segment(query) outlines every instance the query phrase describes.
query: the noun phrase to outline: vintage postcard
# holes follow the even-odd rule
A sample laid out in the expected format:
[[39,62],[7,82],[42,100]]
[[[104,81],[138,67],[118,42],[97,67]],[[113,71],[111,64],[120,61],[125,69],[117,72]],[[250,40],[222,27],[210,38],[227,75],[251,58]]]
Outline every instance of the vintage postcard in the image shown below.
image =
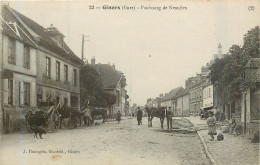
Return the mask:
[[160,165],[238,165],[242,164],[259,165],[260,81],[260,4],[258,0],[143,0],[109,1],[105,0],[81,1],[34,1],[1,1],[0,48],[0,165],[7,165]]

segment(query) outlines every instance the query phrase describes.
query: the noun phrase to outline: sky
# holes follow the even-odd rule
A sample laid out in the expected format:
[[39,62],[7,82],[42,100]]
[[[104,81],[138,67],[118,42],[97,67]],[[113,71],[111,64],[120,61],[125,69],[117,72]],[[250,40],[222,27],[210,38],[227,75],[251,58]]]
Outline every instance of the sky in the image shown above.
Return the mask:
[[[143,106],[148,98],[154,98],[158,96],[162,93],[164,94],[177,87],[181,86],[185,88],[185,80],[189,77],[194,76],[199,73],[202,66],[207,64],[217,52],[218,43],[221,43],[223,53],[226,53],[233,44],[243,45],[243,36],[249,30],[260,24],[260,1],[255,0],[247,1],[238,0],[222,1],[205,1],[201,0],[191,1],[184,0],[162,1],[90,1],[86,2],[80,1],[50,1],[10,2],[9,5],[14,9],[20,12],[46,28],[53,24],[61,32],[65,35],[64,39],[77,56],[81,57],[82,34],[89,36],[86,40],[84,46],[84,57],[89,61],[94,56],[97,63],[114,64],[118,70],[122,71],[126,77],[130,104],[136,103]],[[101,8],[105,5],[114,6],[118,6],[153,7],[174,6],[178,7],[183,6],[187,7],[187,10],[135,10],[135,11],[100,9],[89,10],[90,5]],[[255,6],[255,11],[248,10],[248,6]]]

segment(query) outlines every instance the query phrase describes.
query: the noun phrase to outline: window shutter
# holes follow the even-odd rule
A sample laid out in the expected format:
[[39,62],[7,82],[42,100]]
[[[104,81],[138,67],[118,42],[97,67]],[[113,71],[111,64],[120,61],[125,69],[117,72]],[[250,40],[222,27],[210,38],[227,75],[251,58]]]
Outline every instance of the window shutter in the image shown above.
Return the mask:
[[22,105],[24,105],[24,95],[23,82],[19,82],[19,103],[20,107]]
[[4,94],[3,98],[4,100],[3,99],[4,103],[4,104],[8,104],[8,79],[4,79],[4,86],[3,90]]

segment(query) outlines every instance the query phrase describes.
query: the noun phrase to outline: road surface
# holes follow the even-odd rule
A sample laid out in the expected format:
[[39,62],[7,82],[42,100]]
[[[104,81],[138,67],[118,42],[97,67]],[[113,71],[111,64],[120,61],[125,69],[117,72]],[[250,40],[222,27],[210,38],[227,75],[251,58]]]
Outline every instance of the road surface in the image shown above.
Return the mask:
[[[82,164],[87,165],[155,165],[161,164],[165,165],[169,164],[184,165],[209,164],[209,160],[205,155],[202,145],[196,133],[187,133],[173,132],[160,129],[159,119],[155,118],[153,122],[153,128],[148,128],[147,123],[147,118],[143,118],[143,125],[137,125],[137,122],[135,118],[126,118],[119,124],[115,121],[110,121],[104,124],[97,125],[88,127],[82,126],[77,129],[71,130],[60,130],[55,133],[49,133],[43,135],[43,139],[37,139],[33,137],[33,134],[15,134],[3,135],[0,140],[0,164],[7,165],[13,165],[22,164],[26,165],[33,164],[37,164],[48,165],[46,164],[78,165]],[[177,127],[175,123],[173,127]]]

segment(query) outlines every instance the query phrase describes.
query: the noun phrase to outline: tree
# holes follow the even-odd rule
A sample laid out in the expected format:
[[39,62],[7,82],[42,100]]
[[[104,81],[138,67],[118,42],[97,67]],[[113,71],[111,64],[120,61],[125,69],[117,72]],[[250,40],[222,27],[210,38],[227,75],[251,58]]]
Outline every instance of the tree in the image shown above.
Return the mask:
[[103,83],[101,79],[101,77],[98,71],[92,65],[88,64],[86,64],[86,65],[82,67],[80,72],[81,86],[81,105],[85,106],[88,104],[91,106],[104,107],[108,106],[111,108],[112,105],[116,103],[116,98],[117,98],[115,94],[108,93],[103,90]]
[[87,102],[88,100],[89,104],[94,104],[102,93],[103,93],[103,84],[101,80],[101,77],[99,73],[94,67],[89,64],[86,64],[81,68],[80,73],[81,91],[80,90],[81,100],[81,105],[83,105],[84,106]]
[[[221,59],[216,59],[212,65],[210,69],[211,71],[210,75],[212,83],[216,86],[216,90],[218,98],[222,100],[224,104],[229,104],[237,98],[241,96],[243,88],[241,88],[245,83],[243,71],[245,65],[246,65],[250,58],[260,58],[259,49],[259,27],[257,26],[249,31],[244,36],[244,43],[242,47],[235,45],[231,46],[229,50],[229,55],[228,55]],[[252,84],[251,83],[252,87],[256,84]]]

